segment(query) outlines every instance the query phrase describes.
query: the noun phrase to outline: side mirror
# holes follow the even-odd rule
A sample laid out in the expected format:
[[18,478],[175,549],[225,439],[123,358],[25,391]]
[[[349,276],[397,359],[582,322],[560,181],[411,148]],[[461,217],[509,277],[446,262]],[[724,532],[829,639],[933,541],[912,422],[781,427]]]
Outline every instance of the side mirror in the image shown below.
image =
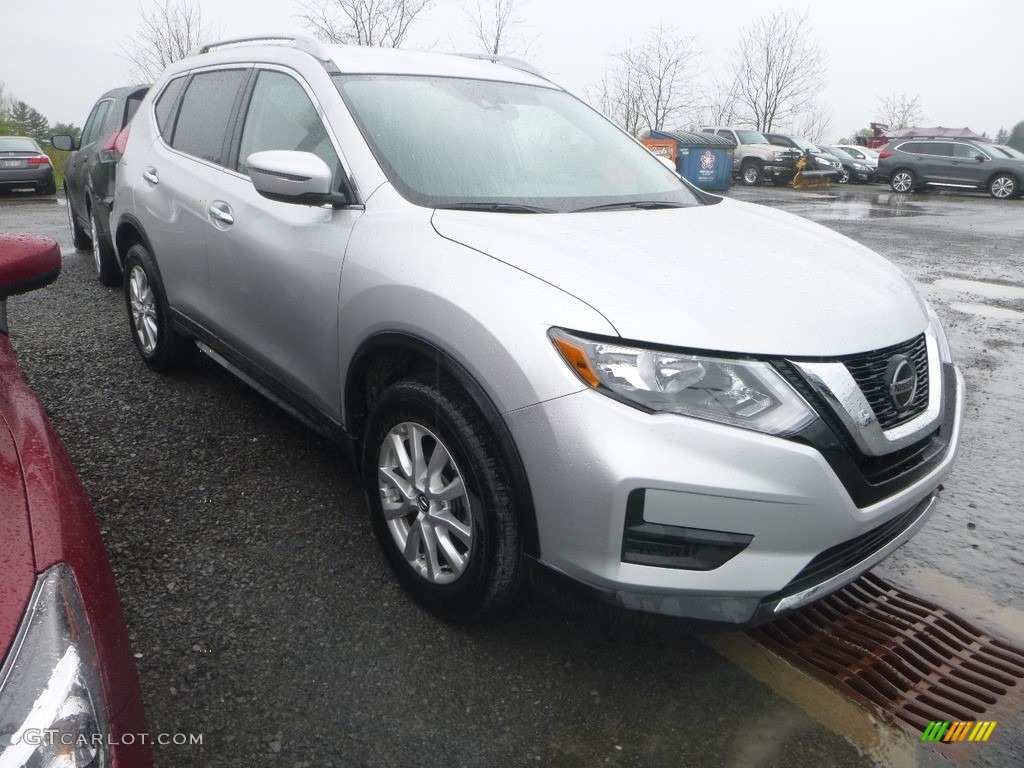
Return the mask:
[[74,151],[78,149],[74,139],[71,135],[55,135],[50,137],[50,144],[56,149],[64,151]]
[[345,195],[333,191],[333,173],[324,161],[314,153],[286,150],[270,150],[251,154],[246,161],[251,182],[258,193],[271,200],[301,205],[318,206],[328,204],[343,206],[351,203]]
[[985,155],[978,153],[975,157],[977,161],[982,162],[988,159],[984,156]]

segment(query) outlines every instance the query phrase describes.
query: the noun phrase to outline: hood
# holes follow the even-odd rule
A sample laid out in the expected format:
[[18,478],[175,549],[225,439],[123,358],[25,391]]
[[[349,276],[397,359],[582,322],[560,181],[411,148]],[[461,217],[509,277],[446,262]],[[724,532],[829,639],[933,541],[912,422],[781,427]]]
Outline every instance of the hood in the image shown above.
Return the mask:
[[678,209],[614,211],[564,214],[510,214],[436,210],[432,220],[437,233],[524,271],[571,294],[602,313],[624,339],[704,350],[764,355],[831,356],[862,352],[900,343],[923,331],[927,321],[923,302],[899,269],[868,249],[824,227],[768,207],[725,200],[717,204]]
[[2,414],[0,414],[0,667],[3,662],[19,628],[35,584],[35,572],[30,523],[21,468],[13,436]]

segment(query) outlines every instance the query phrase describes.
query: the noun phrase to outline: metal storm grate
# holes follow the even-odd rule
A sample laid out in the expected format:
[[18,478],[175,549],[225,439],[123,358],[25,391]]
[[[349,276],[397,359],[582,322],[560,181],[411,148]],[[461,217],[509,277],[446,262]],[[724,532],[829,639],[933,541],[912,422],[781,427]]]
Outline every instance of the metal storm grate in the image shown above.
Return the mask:
[[[1024,708],[1024,650],[992,636],[940,606],[907,593],[869,573],[847,587],[818,602],[750,631],[753,637],[792,663],[919,738],[933,721],[970,722],[1007,720]],[[982,745],[970,741],[953,745],[955,760],[966,759]]]

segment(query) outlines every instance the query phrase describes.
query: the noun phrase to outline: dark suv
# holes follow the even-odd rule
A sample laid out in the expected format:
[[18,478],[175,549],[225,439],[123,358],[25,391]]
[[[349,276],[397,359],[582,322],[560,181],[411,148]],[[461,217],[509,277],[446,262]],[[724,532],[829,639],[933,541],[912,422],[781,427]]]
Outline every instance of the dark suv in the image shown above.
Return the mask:
[[991,145],[974,140],[960,139],[933,139],[911,138],[894,140],[882,149],[876,174],[881,178],[888,178],[892,191],[903,194],[918,190],[930,185],[946,187],[987,190],[992,197],[999,199],[1019,197],[1024,191],[1024,160],[1010,158]]
[[127,139],[127,126],[148,90],[148,84],[112,89],[99,98],[88,117],[79,143],[71,135],[57,135],[50,138],[54,148],[72,152],[65,169],[64,187],[73,242],[77,249],[92,248],[98,280],[106,286],[119,285],[122,273],[114,255],[109,229],[109,217],[113,202],[116,167]]

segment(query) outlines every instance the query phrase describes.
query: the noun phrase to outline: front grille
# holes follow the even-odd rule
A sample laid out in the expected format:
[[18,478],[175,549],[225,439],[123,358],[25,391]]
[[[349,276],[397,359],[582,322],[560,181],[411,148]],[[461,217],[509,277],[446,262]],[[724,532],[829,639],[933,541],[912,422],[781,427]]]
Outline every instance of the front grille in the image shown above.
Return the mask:
[[909,528],[926,510],[931,500],[930,496],[917,505],[887,522],[859,536],[825,550],[812,559],[784,588],[765,600],[773,601],[798,593],[829,580],[861,562],[888,544]]
[[[882,428],[888,430],[917,416],[927,408],[929,390],[927,348],[923,333],[913,340],[867,354],[841,359],[866,398]],[[889,359],[898,354],[905,355],[913,364],[917,372],[918,382],[914,397],[904,410],[898,412],[892,402],[885,379]]]

